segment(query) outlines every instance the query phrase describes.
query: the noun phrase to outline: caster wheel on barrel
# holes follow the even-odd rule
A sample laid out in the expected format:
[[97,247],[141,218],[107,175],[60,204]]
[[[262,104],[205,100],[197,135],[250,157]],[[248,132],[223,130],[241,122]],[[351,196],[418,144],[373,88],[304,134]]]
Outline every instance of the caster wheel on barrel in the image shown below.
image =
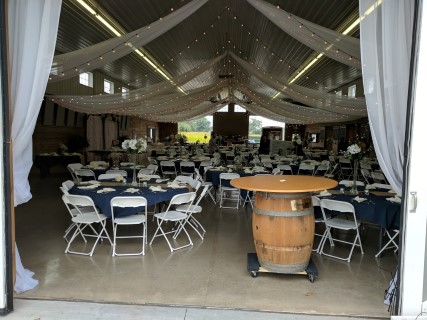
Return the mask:
[[315,280],[316,276],[314,275],[308,275],[308,278],[311,283],[313,283]]
[[253,271],[251,271],[251,276],[254,278],[258,277],[257,276],[257,272]]

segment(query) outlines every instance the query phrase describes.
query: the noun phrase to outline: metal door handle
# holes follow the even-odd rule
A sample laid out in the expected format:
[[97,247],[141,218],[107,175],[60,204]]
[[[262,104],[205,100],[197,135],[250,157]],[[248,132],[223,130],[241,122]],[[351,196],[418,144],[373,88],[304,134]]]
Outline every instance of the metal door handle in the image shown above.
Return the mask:
[[415,213],[417,208],[417,192],[410,192],[410,213]]

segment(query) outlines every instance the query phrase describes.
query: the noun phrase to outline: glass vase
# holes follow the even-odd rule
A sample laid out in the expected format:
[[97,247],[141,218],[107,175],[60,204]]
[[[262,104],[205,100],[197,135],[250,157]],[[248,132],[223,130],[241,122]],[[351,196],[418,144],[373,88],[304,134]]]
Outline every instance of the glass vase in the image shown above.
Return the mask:
[[134,186],[138,186],[136,170],[137,154],[131,154],[131,158],[133,163],[133,169],[132,180],[131,185]]
[[350,191],[351,194],[358,194],[357,184],[358,170],[359,161],[358,159],[354,159],[353,170],[353,180],[352,187]]

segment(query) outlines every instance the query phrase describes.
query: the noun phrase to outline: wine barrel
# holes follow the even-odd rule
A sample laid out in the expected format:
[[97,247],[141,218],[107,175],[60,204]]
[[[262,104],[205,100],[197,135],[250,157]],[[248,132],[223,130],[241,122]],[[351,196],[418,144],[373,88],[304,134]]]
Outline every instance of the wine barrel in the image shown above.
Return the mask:
[[253,216],[253,231],[254,241],[259,262],[261,266],[269,271],[281,273],[295,273],[304,271],[308,265],[311,255],[314,236],[314,228],[315,226],[311,194],[306,192],[293,194],[275,193],[257,192],[255,202]]

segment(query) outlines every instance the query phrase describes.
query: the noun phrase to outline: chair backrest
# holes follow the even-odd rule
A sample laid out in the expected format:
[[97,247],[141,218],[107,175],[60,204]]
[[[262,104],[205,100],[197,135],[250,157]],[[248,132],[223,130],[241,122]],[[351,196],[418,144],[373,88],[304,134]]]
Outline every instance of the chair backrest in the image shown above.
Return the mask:
[[189,185],[193,188],[194,188],[198,185],[197,184],[198,181],[189,176],[179,175],[173,180],[175,181],[188,184]]
[[236,178],[240,178],[240,175],[236,173],[220,173],[220,177],[219,175],[220,181],[220,186],[223,186],[223,181],[229,181]]
[[273,175],[277,175],[282,173],[282,171],[278,168],[277,167],[273,169],[272,172]]
[[109,174],[111,174],[120,175],[126,178],[127,176],[127,172],[124,170],[108,170],[104,173]]
[[117,197],[113,197],[110,202],[112,218],[113,221],[114,219],[114,208],[116,207],[123,208],[127,208],[131,207],[135,208],[140,207],[144,207],[144,214],[147,215],[147,199],[144,197],[140,196],[124,197],[121,196]]
[[339,159],[339,163],[341,168],[352,168],[351,162],[350,159],[349,159],[342,157],[340,158]]
[[65,187],[60,186],[59,188],[63,194],[68,195],[69,194],[67,189],[63,188]]
[[128,166],[133,166],[136,164],[133,162],[121,162],[120,165],[121,166],[125,167]]
[[[339,180],[339,185],[352,186],[353,184],[353,180],[341,180],[340,182]],[[365,185],[365,183],[361,181],[356,181],[356,185],[359,186],[364,187]]]
[[85,214],[87,211],[87,207],[92,207],[94,213],[95,212],[99,218],[99,213],[93,201],[90,197],[81,195],[75,195],[65,194],[61,197],[68,210],[71,216],[73,217],[77,214],[82,214],[82,213],[80,209],[82,207],[86,207],[85,210]]
[[108,163],[104,161],[91,161],[90,164],[92,166],[108,166]]
[[298,174],[300,174],[302,172],[310,172],[312,174],[314,173],[315,167],[313,164],[306,164],[302,163],[299,165]]
[[94,172],[95,171],[93,171],[89,169],[76,169],[74,172],[77,177],[93,177],[94,180],[96,180],[96,176]]
[[189,192],[180,194],[173,196],[169,203],[169,204],[165,213],[169,211],[170,211],[171,207],[176,206],[174,205],[188,204],[192,204],[195,198],[197,193],[195,191],[193,192]]
[[137,174],[137,177],[139,177],[143,175],[148,175],[153,174],[153,170],[152,169],[144,168],[142,169],[140,169]]
[[[176,173],[176,169],[175,164],[173,161],[169,161],[163,160],[165,161],[161,161],[160,164],[161,167],[170,168],[174,170]],[[168,171],[170,171],[169,169]]]
[[98,180],[112,180],[116,179],[116,177],[124,178],[123,176],[119,174],[109,173],[103,173],[105,174],[101,174],[98,176]]
[[83,164],[79,163],[71,163],[67,165],[67,167],[73,169],[71,170],[79,169],[83,167]]
[[386,178],[385,177],[382,173],[376,172],[371,172],[370,174],[372,179],[377,183],[381,183],[386,182]]
[[367,169],[362,169],[364,168],[360,169],[362,175],[366,182],[367,183],[369,184],[371,180],[370,171]]
[[62,188],[63,188],[67,191],[69,190],[75,185],[73,181],[69,180],[67,180],[62,183]]
[[149,164],[146,169],[148,169],[152,170],[152,174],[155,174],[156,173],[158,169],[158,165],[153,164]]
[[362,161],[360,163],[360,167],[361,169],[365,169],[371,171],[372,171],[372,168],[370,164],[366,162]]
[[324,214],[324,219],[326,216],[326,212],[324,211],[325,209],[337,212],[346,213],[352,213],[353,215],[354,220],[356,220],[355,211],[354,207],[351,203],[344,201],[335,200],[329,199],[321,199],[320,201],[321,211],[322,209],[322,214]]
[[373,183],[372,186],[376,187],[374,188],[385,189],[391,190],[393,189],[391,185],[387,184],[377,183]]
[[316,206],[320,206],[320,198],[316,196],[312,196],[312,203],[313,207]]
[[292,169],[290,165],[280,164],[276,166],[278,167],[277,168],[281,170],[283,173],[288,172],[290,172],[292,175],[293,173]]

